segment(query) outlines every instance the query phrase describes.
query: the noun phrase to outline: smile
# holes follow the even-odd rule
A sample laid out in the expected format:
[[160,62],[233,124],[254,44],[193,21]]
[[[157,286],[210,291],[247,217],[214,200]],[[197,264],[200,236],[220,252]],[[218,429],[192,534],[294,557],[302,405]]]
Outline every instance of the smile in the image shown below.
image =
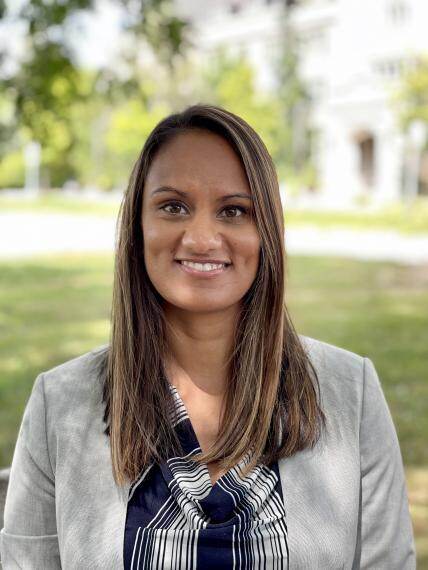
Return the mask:
[[210,277],[218,275],[223,273],[229,269],[229,265],[220,264],[198,263],[194,263],[186,261],[176,261],[179,265],[182,270],[189,274],[202,277]]

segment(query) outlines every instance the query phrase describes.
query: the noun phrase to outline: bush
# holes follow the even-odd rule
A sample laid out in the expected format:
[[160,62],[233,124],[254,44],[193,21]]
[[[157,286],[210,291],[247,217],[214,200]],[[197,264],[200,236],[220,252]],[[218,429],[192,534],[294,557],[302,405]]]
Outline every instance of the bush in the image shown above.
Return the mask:
[[17,150],[3,157],[0,163],[0,188],[16,188],[23,187],[25,183],[25,167],[23,154],[21,150]]

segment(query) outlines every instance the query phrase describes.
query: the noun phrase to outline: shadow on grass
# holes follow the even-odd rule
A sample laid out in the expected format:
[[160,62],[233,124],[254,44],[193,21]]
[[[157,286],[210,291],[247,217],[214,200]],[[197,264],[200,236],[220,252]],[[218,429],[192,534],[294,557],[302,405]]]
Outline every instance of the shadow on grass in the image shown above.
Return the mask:
[[9,466],[23,409],[37,374],[108,341],[113,265],[112,256],[91,256],[69,255],[22,262],[2,262],[0,268],[0,466]]

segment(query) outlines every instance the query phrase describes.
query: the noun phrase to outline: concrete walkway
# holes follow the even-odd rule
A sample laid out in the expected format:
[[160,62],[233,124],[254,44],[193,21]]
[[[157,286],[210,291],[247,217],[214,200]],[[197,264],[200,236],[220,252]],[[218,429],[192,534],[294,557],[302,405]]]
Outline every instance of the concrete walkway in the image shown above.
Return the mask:
[[428,263],[428,234],[414,235],[405,235],[398,232],[383,230],[362,230],[333,228],[329,229],[310,226],[298,226],[286,229],[285,236],[286,249],[290,254],[307,255],[318,255],[323,256],[327,255],[351,258],[363,260],[384,261],[389,261],[398,263],[416,265]]
[[[112,252],[114,248],[116,219],[112,217],[89,215],[77,215],[52,213],[10,212],[0,214],[0,259],[10,259],[29,258],[33,256],[66,252]],[[406,264],[428,264],[428,234],[408,236],[392,231],[375,230],[359,231],[352,229],[328,229],[311,226],[286,227],[285,241],[288,254],[330,256],[339,256],[364,260],[383,260]]]
[[30,257],[38,255],[68,252],[111,252],[114,247],[115,226],[116,218],[91,215],[80,215],[49,213],[14,212],[12,213],[0,213],[0,259],[10,258],[14,259]]

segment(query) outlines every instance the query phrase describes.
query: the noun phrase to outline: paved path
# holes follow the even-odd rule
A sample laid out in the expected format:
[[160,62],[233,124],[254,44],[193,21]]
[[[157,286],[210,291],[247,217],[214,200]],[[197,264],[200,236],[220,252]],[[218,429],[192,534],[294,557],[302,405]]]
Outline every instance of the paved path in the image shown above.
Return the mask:
[[[52,254],[64,252],[112,252],[115,241],[115,218],[90,215],[73,215],[69,214],[19,212],[21,213],[0,213],[0,259],[14,259],[30,257],[41,254]],[[364,260],[383,260],[409,264],[417,264],[428,263],[428,234],[407,236],[391,231],[359,231],[351,229],[323,229],[312,226],[296,226],[286,228],[285,241],[288,254],[311,255],[325,255],[340,256]]]
[[59,214],[55,213],[41,213],[22,212],[18,213],[0,213],[0,258],[19,258],[30,257],[41,254],[51,254],[65,252],[110,252],[114,247],[115,225],[115,218],[107,216]]
[[399,263],[416,265],[428,263],[428,234],[412,235],[403,235],[398,232],[383,230],[368,230],[360,231],[353,229],[328,229],[311,226],[300,227],[286,228],[285,237],[286,250],[291,254],[308,255],[332,255],[364,260],[390,261]]

